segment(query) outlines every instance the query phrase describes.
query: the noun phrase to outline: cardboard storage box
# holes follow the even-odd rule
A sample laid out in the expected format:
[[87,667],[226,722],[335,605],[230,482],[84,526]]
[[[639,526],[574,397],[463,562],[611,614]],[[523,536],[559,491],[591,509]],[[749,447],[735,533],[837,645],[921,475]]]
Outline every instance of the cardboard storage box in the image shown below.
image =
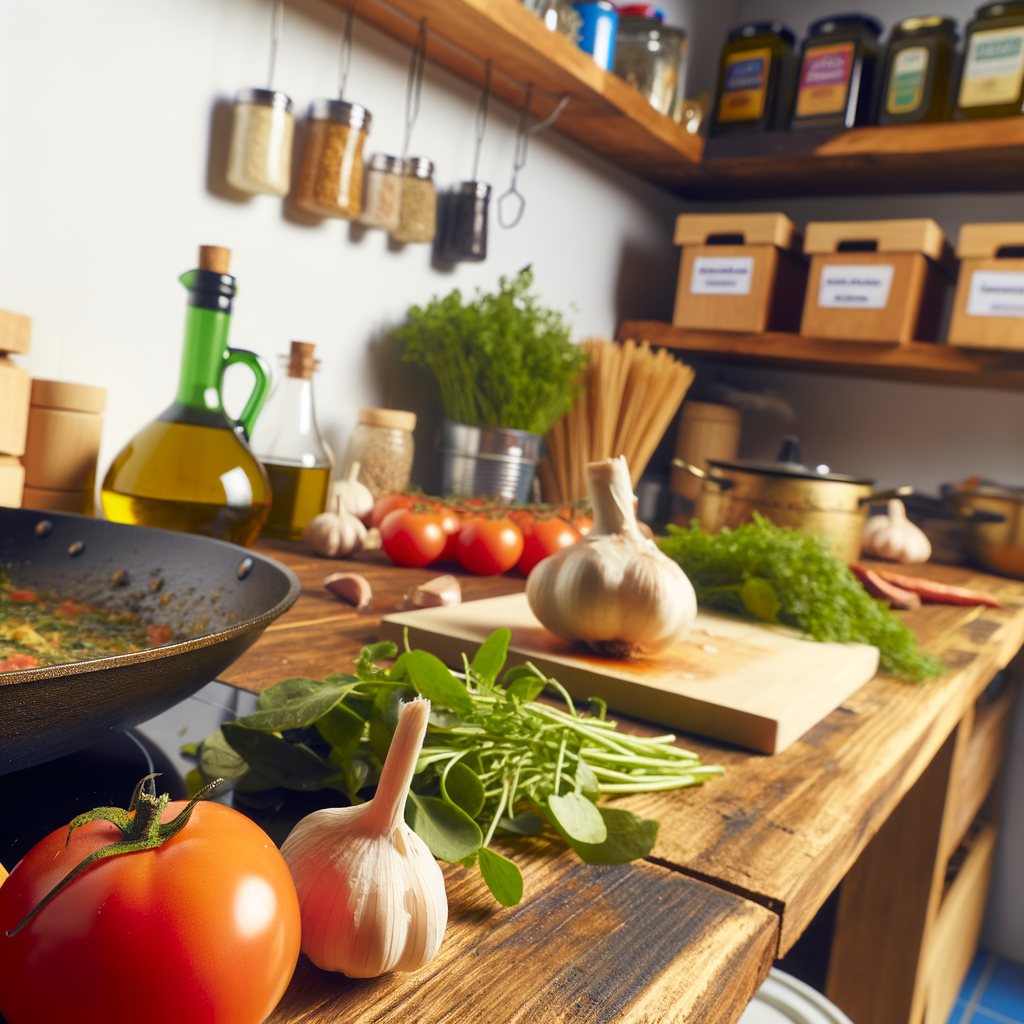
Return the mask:
[[15,364],[7,357],[0,355],[0,455],[20,456],[25,452],[25,448],[31,390],[31,378],[28,372]]
[[998,349],[1024,349],[1024,223],[980,223],[962,225],[956,250],[961,263],[948,339],[950,345]]
[[0,354],[29,354],[31,346],[31,319],[23,315],[6,311],[0,309]]
[[937,340],[945,295],[955,276],[955,257],[940,227],[931,219],[849,222],[811,222],[807,227],[804,249],[812,258],[800,334],[811,337],[887,344]]
[[0,506],[17,508],[22,506],[24,475],[24,470],[18,459],[11,456],[0,455]]
[[676,221],[675,243],[683,246],[673,322],[674,326],[690,329],[759,333],[766,331],[796,331],[799,322],[807,276],[806,260],[800,253],[801,236],[791,221],[781,213],[743,214],[680,215]]

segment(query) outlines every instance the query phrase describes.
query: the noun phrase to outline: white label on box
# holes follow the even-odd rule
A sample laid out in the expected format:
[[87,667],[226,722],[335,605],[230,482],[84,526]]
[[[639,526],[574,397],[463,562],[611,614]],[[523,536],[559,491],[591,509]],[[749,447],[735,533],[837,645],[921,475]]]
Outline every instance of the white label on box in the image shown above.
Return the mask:
[[1024,318],[1024,272],[996,271],[974,271],[972,275],[966,313],[971,316]]
[[750,295],[751,281],[754,261],[753,257],[745,256],[710,257],[695,257],[691,279],[690,294]]
[[867,265],[836,264],[822,266],[817,306],[821,308],[849,308],[884,309],[887,305],[895,269],[893,265]]

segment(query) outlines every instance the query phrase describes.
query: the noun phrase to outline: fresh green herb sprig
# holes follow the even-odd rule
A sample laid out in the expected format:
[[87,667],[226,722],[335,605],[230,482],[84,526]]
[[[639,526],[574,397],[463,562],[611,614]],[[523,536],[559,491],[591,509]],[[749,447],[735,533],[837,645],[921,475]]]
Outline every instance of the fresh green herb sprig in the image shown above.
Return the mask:
[[[520,902],[524,885],[517,865],[488,847],[496,834],[539,836],[547,823],[588,863],[623,863],[647,855],[654,846],[659,823],[623,809],[597,805],[600,795],[660,791],[695,785],[722,772],[722,768],[701,765],[697,755],[674,746],[674,736],[642,738],[618,732],[601,700],[590,700],[596,714],[582,714],[563,687],[530,664],[508,670],[499,684],[511,633],[501,628],[487,639],[458,679],[438,658],[423,650],[405,650],[388,671],[376,663],[398,654],[396,644],[382,643],[363,649],[353,674],[333,674],[324,680],[288,679],[262,692],[255,713],[224,725],[194,750],[200,766],[190,779],[194,789],[213,776],[230,779],[243,801],[263,791],[336,789],[354,802],[371,797],[391,741],[401,702],[420,694],[432,702],[430,722],[406,807],[406,820],[438,859],[477,867],[496,899],[506,907]],[[535,700],[546,689],[565,701],[566,710]]]
[[569,411],[581,386],[586,353],[570,342],[570,329],[558,312],[543,307],[532,292],[533,272],[528,266],[513,279],[501,277],[497,293],[477,293],[475,300],[465,303],[458,288],[442,298],[435,297],[424,307],[414,306],[409,309],[407,324],[394,333],[404,345],[403,359],[431,371],[438,385],[445,416],[450,420],[471,425],[500,427],[544,434],[555,420]]
[[669,535],[658,543],[662,551],[678,563],[692,582],[700,604],[768,621],[785,623],[799,628],[818,641],[861,642],[879,647],[881,667],[884,672],[916,681],[939,676],[945,670],[940,660],[922,653],[911,630],[882,603],[870,597],[845,564],[839,561],[822,538],[807,532],[777,526],[755,512],[753,522],[714,535],[703,532],[695,521],[687,531],[670,525]]

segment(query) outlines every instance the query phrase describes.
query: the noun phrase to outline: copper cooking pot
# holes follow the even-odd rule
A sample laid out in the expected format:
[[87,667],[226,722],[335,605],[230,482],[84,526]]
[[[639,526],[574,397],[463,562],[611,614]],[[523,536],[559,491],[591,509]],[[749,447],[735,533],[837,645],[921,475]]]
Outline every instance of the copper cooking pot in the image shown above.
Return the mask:
[[859,558],[864,524],[873,494],[873,480],[829,472],[820,473],[800,463],[799,444],[796,438],[788,437],[783,439],[777,461],[743,460],[707,460],[711,470],[705,471],[679,460],[672,460],[675,465],[703,479],[703,485],[696,502],[695,515],[702,529],[713,534],[725,527],[734,528],[751,521],[755,510],[777,525],[796,528],[821,535],[828,541],[835,555],[850,564]]

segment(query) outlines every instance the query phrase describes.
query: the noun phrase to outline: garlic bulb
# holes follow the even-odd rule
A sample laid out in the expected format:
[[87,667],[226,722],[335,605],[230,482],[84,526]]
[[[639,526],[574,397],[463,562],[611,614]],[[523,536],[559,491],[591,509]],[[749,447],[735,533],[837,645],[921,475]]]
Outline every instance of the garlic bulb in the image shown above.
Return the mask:
[[870,517],[864,527],[862,541],[862,552],[886,560],[904,563],[917,563],[929,561],[932,551],[930,541],[921,529],[907,519],[904,505],[899,499],[893,499],[888,502],[888,515]]
[[361,519],[368,516],[374,505],[374,499],[368,488],[358,480],[361,464],[356,460],[351,466],[347,479],[336,481],[331,487],[331,499],[328,504],[330,509],[342,508]]
[[585,642],[599,654],[622,657],[657,652],[683,636],[696,617],[696,599],[692,585],[680,567],[661,552],[653,541],[644,537],[637,522],[629,472],[624,456],[587,465],[588,490],[594,514],[594,529],[578,544],[564,549],[538,563],[528,577],[526,591],[531,609],[543,625],[565,640]]
[[330,557],[344,557],[361,550],[366,539],[367,529],[359,518],[339,506],[335,511],[327,511],[313,518],[304,529],[303,540],[316,553]]
[[419,698],[403,705],[375,796],[370,802],[348,807],[321,809],[300,820],[281,848],[295,883],[301,910],[301,949],[317,967],[354,977],[375,977],[391,971],[415,971],[430,961],[438,951],[445,932],[448,908],[442,871],[424,843],[404,822],[404,807],[427,726],[430,702]]

